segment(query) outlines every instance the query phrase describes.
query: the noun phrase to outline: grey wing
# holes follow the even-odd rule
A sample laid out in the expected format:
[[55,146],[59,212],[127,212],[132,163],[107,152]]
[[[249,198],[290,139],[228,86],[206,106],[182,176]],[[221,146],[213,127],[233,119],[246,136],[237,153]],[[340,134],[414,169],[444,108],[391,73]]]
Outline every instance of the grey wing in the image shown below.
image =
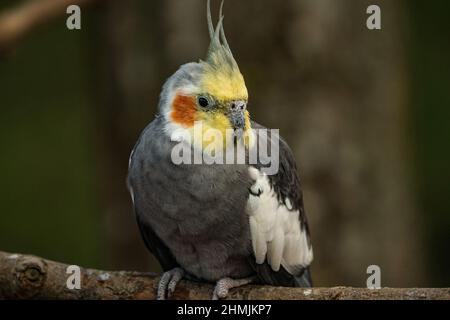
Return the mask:
[[[279,139],[279,167],[277,173],[272,175],[266,175],[261,164],[256,165],[250,168],[250,174],[254,182],[250,190],[246,213],[249,215],[254,258],[251,262],[261,282],[272,285],[310,287],[312,282],[309,270],[309,266],[313,259],[313,255],[308,225],[304,209],[300,182],[294,157],[288,145],[279,136],[272,133],[268,135],[269,139]],[[256,129],[265,129],[260,125],[253,122],[252,127]]]
[[138,226],[142,237],[147,248],[150,252],[154,255],[161,265],[163,271],[167,271],[179,266],[169,249],[167,247],[160,239],[149,225],[140,219],[138,214],[136,214]]
[[[170,250],[158,236],[145,218],[145,213],[143,208],[139,208],[139,204],[135,200],[134,189],[140,190],[141,188],[145,188],[146,184],[145,179],[145,171],[143,167],[143,162],[141,157],[145,157],[144,150],[142,141],[147,130],[152,130],[152,124],[154,127],[156,122],[151,124],[144,130],[130,155],[129,167],[129,171],[127,179],[127,185],[130,192],[136,217],[137,222],[141,235],[148,250],[154,255],[161,265],[164,271],[167,271],[179,266],[176,260]],[[159,122],[159,119],[154,120]]]

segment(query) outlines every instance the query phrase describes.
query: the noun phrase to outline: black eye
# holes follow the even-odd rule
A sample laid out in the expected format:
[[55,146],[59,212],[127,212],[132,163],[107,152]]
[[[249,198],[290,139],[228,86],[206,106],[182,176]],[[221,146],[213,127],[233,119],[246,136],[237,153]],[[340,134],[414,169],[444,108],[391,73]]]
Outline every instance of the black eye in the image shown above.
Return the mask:
[[199,97],[198,100],[199,105],[202,107],[207,107],[209,106],[209,102],[207,98],[203,97]]

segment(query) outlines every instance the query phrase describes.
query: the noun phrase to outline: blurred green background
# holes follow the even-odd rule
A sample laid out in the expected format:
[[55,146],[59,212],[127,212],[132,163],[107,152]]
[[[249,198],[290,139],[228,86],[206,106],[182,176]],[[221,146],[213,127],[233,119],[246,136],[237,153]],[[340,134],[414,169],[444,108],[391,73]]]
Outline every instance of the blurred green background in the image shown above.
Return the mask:
[[[316,260],[313,269],[316,285],[365,285],[365,268],[372,263],[382,266],[382,286],[450,286],[450,147],[450,82],[449,1],[377,1],[382,10],[382,31],[368,31],[365,25],[367,1],[292,0],[286,1],[247,1],[227,0],[225,6],[225,26],[229,40],[250,91],[250,112],[256,121],[280,130],[293,148],[302,171],[306,208],[311,225]],[[208,43],[205,16],[205,1],[110,1],[86,1],[90,6],[82,6],[82,31],[68,31],[65,11],[29,31],[26,36],[0,52],[0,174],[0,250],[33,254],[68,263],[107,269],[159,270],[140,241],[125,183],[128,156],[139,133],[154,116],[160,88],[165,80],[182,63],[197,60],[205,55]],[[0,4],[0,21],[26,2],[3,0]]]

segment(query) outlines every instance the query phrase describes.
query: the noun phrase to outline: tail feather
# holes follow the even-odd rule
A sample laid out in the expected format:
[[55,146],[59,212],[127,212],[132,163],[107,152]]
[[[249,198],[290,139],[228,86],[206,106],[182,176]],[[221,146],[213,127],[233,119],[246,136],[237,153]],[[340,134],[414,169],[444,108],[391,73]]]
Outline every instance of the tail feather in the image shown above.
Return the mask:
[[296,269],[295,275],[291,274],[281,267],[279,271],[273,271],[269,264],[268,265],[266,261],[262,264],[257,264],[254,262],[252,262],[253,267],[257,274],[260,283],[274,286],[297,287],[312,287],[313,285],[312,279],[309,267],[300,267]]
[[310,272],[309,267],[305,268],[301,276],[295,276],[295,279],[296,287],[312,287],[313,285],[313,284]]

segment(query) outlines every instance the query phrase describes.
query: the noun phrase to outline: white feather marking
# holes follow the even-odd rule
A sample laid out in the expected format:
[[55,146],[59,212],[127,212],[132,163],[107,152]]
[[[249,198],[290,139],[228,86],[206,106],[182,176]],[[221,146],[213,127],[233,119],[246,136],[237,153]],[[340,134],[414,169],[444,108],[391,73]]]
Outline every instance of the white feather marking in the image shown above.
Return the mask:
[[133,149],[130,154],[129,159],[129,163],[128,167],[130,168],[132,159],[135,149],[133,147]]
[[[249,167],[249,176],[255,181],[251,188],[252,193],[249,197],[246,209],[250,222],[250,228],[253,248],[257,264],[263,263],[266,259],[274,271],[278,271],[281,265],[291,274],[295,273],[295,268],[302,266],[307,266],[313,261],[313,254],[312,249],[308,244],[308,240],[306,232],[300,228],[299,215],[299,211],[292,211],[293,207],[290,199],[284,199],[284,204],[279,203],[277,196],[271,187],[267,176],[254,167]],[[253,192],[260,189],[261,193]]]
[[293,208],[291,201],[289,198],[286,198],[285,200],[285,204],[288,210],[292,210]]
[[249,174],[251,178],[252,179],[256,181],[257,183],[257,181],[260,177],[260,172],[257,168],[253,167],[250,167],[249,170]]
[[279,271],[281,263],[284,247],[285,241],[284,237],[285,239],[284,233],[282,229],[278,227],[274,232],[274,236],[268,247],[267,259],[271,267],[274,271]]
[[256,262],[260,264],[264,262],[266,256],[267,250],[267,244],[263,235],[260,231],[259,228],[258,224],[254,218],[255,217],[250,217],[250,219],[251,233],[256,235],[255,236],[252,242],[254,250],[256,261]]
[[[251,234],[255,234],[258,233],[258,226],[254,218],[250,216],[249,221],[250,228],[250,232]],[[252,241],[252,246],[254,254],[255,252],[256,259],[258,262],[258,257],[256,256],[257,248],[258,250],[257,246],[256,241]]]
[[131,198],[133,205],[135,204],[134,193],[134,192],[131,186],[129,186],[129,190]]

